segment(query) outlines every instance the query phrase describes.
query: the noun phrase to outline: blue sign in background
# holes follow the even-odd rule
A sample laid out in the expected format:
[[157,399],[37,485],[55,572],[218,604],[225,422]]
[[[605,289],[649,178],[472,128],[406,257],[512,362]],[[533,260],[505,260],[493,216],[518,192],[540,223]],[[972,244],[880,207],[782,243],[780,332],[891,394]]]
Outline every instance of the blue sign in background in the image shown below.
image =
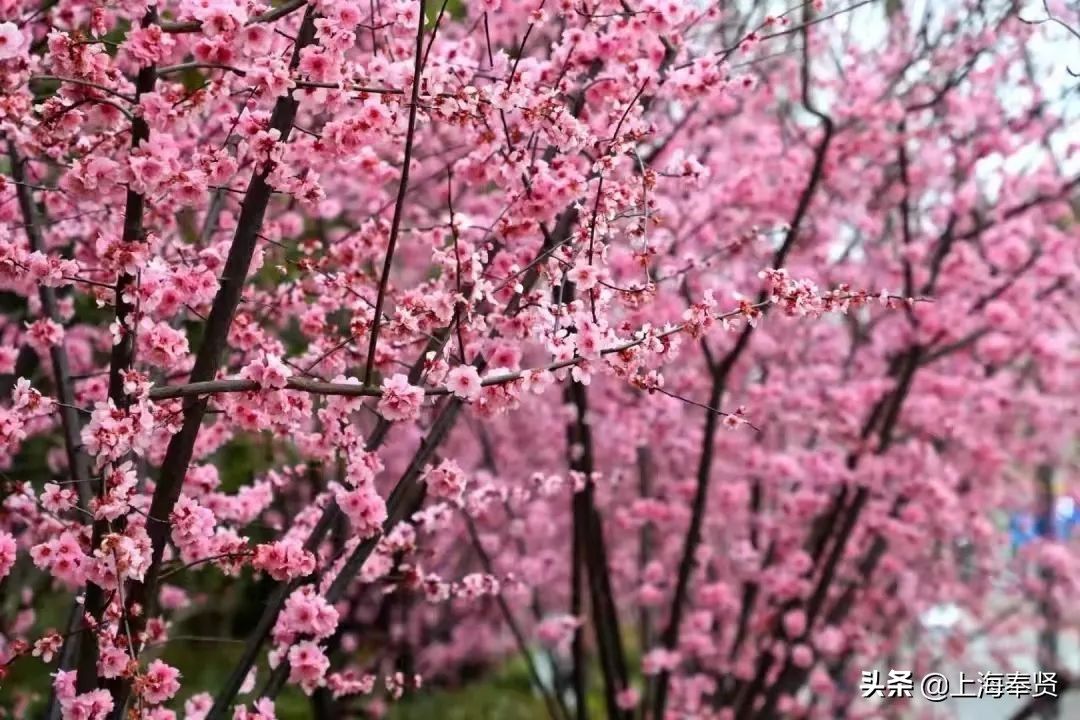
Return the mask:
[[1058,497],[1053,519],[1054,527],[1051,532],[1047,532],[1045,517],[1029,513],[1013,513],[1009,520],[1009,528],[1012,546],[1014,551],[1036,538],[1047,536],[1057,540],[1068,539],[1076,525],[1080,524],[1080,512],[1077,505],[1071,497]]

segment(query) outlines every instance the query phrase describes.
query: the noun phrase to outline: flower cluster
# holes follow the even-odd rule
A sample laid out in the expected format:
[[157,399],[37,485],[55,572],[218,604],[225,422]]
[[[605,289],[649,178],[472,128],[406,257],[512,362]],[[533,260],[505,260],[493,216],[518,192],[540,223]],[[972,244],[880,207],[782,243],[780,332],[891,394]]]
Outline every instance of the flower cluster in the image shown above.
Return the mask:
[[[1080,567],[1062,515],[1076,495],[1076,242],[1075,125],[1037,51],[1072,21],[1054,2],[1021,23],[1011,2],[963,0],[915,14],[910,3],[702,3],[662,0],[419,2],[164,0],[153,6],[5,0],[0,3],[0,480],[0,706],[23,718],[57,712],[63,720],[277,720],[285,687],[300,690],[328,717],[386,714],[387,705],[525,664],[536,700],[555,718],[594,703],[571,678],[594,674],[608,713],[664,718],[862,717],[876,710],[852,695],[849,674],[884,660],[965,662],[970,646],[959,625],[943,637],[913,632],[923,611],[947,602],[987,633],[992,652],[1072,630]],[[221,640],[243,645],[237,654],[205,651]]]

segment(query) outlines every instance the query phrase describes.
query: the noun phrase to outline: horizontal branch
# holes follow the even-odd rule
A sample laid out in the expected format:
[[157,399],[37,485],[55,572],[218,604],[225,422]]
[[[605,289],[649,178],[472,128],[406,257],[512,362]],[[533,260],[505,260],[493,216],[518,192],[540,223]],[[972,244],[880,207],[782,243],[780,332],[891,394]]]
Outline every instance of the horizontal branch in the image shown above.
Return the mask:
[[[254,392],[263,389],[258,382],[249,379],[236,378],[191,383],[180,385],[155,387],[150,390],[149,396],[153,401],[219,393]],[[364,386],[359,383],[327,382],[304,378],[289,377],[284,389],[306,392],[314,394],[359,397],[382,397],[382,392],[378,387]],[[495,375],[481,380],[481,386],[485,387],[504,384],[525,378],[529,374],[562,369],[580,364],[588,359],[582,356],[576,356],[567,360],[555,362],[546,366]],[[645,343],[646,337],[601,350],[600,356],[621,352]],[[425,395],[438,396],[450,395],[452,391],[445,387],[424,388]],[[681,331],[685,328],[681,325],[654,336],[663,338]],[[737,314],[742,311],[734,311],[731,315]]]
[[73,84],[104,92],[113,96],[132,103],[136,101],[136,97],[124,93],[104,85],[83,79],[53,75],[37,75],[30,78],[29,82],[58,82],[62,84]]
[[[221,393],[254,392],[261,390],[262,386],[254,380],[238,378],[187,383],[180,385],[154,387],[149,392],[149,398],[156,401]],[[382,391],[378,388],[355,383],[321,381],[307,378],[289,377],[284,388],[313,394],[355,397],[382,397]],[[487,387],[521,380],[531,374],[554,371],[580,364],[590,358],[576,356],[569,359],[555,362],[544,366],[494,375],[481,381],[481,386]],[[643,344],[650,336],[644,336],[637,339],[602,349],[598,355],[603,356],[619,353]],[[683,331],[687,328],[685,322],[650,337],[662,339]],[[442,396],[452,394],[451,389],[444,387],[424,388],[425,395]],[[714,320],[722,320],[745,314],[746,310],[741,308],[721,315],[714,316]],[[768,301],[750,305],[748,309],[756,310],[769,305]],[[862,296],[854,294],[836,299],[853,299]],[[904,299],[894,296],[888,296],[892,300]],[[914,301],[925,301],[921,298]]]
[[[302,7],[306,4],[306,0],[288,0],[290,1],[247,20],[246,26],[265,22],[272,22],[285,16]],[[164,33],[193,33],[201,31],[202,27],[201,21],[193,20],[191,21],[163,22],[159,25]]]

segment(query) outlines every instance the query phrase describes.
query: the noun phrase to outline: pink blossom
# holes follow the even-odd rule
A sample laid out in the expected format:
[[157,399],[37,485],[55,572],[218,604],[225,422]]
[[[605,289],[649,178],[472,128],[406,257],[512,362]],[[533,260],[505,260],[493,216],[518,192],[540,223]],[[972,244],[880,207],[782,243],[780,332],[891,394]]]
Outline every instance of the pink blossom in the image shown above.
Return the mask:
[[[518,631],[552,650],[567,673],[599,663],[595,631],[619,625],[629,671],[648,675],[657,717],[867,717],[878,709],[833,682],[845,657],[876,668],[909,636],[912,664],[943,654],[956,666],[971,665],[972,644],[919,632],[924,610],[948,601],[982,633],[979,652],[1000,659],[1038,651],[1039,612],[999,618],[985,591],[1066,609],[1080,588],[1076,543],[1047,531],[1048,494],[1063,505],[1080,497],[1073,459],[1079,391],[1072,281],[1079,277],[1074,139],[1057,89],[1025,56],[1074,20],[1059,0],[1046,5],[1056,22],[1011,22],[1005,7],[935,16],[926,36],[904,2],[873,43],[846,41],[850,7],[814,2],[762,13],[755,3],[630,3],[458,2],[433,25],[414,0],[321,1],[307,8],[241,0],[177,0],[159,5],[156,21],[139,4],[63,2],[45,13],[11,0],[0,4],[0,121],[5,137],[0,189],[0,575],[11,581],[0,631],[0,674],[19,673],[4,689],[7,715],[25,717],[67,642],[39,607],[63,600],[86,626],[76,639],[97,658],[98,679],[57,670],[53,687],[64,717],[97,718],[120,696],[142,720],[204,720],[214,701],[202,675],[164,666],[177,642],[204,633],[208,606],[229,641],[250,643],[269,628],[270,648],[229,659],[222,672],[244,682],[227,704],[241,720],[273,718],[273,700],[253,698],[268,664],[306,692],[320,688],[377,716],[420,683],[410,666],[448,687],[496,672],[515,656]],[[638,686],[611,688],[620,709],[639,707]],[[566,647],[577,631],[589,639],[579,660]],[[714,707],[735,687],[742,711]],[[260,597],[240,597],[255,572]],[[581,607],[567,614],[576,577]]]
[[277,355],[267,355],[245,366],[240,376],[254,381],[261,387],[265,389],[278,389],[286,387],[287,381],[292,374],[291,369],[283,363]]
[[130,452],[139,452],[143,450],[153,429],[153,417],[146,404],[137,404],[126,410],[119,409],[110,401],[96,403],[89,422],[83,429],[81,435],[88,453],[95,457],[99,466],[118,460]]
[[538,639],[547,646],[565,648],[574,632],[582,623],[581,619],[570,615],[559,615],[546,618],[537,625],[536,632]]
[[8,347],[6,348],[0,348],[0,372],[7,374],[14,374],[15,364],[19,355],[15,348]]
[[275,711],[273,699],[265,698],[261,698],[254,701],[250,710],[243,706],[238,706],[234,712],[233,720],[277,720],[277,716]]
[[41,498],[42,505],[51,512],[57,513],[61,513],[75,506],[76,498],[75,491],[71,488],[62,488],[54,483],[46,483]]
[[130,658],[126,651],[115,646],[105,646],[100,649],[99,654],[97,667],[100,675],[106,678],[114,678],[122,676],[128,669]]
[[63,639],[57,632],[51,632],[36,641],[35,641],[32,653],[33,657],[41,657],[43,662],[48,663],[52,661],[54,654],[59,651],[63,643]]
[[795,665],[802,668],[809,668],[813,663],[814,657],[812,649],[807,645],[803,643],[798,643],[792,651],[792,660]]
[[815,645],[820,652],[828,656],[834,656],[841,652],[843,647],[844,641],[843,633],[837,628],[830,626],[826,626],[817,631],[815,638]]
[[38,250],[27,255],[25,262],[31,278],[35,281],[49,287],[60,287],[71,283],[70,278],[78,274],[78,264],[71,260],[67,260],[51,255],[46,255]]
[[213,512],[201,506],[197,501],[182,495],[178,500],[170,517],[173,541],[180,550],[184,560],[188,562],[211,555],[211,541],[216,523]]
[[293,592],[288,598],[273,630],[274,641],[279,644],[290,642],[301,636],[309,636],[317,641],[331,636],[337,627],[339,616],[337,610],[318,594],[312,586],[305,586]]
[[141,696],[147,703],[158,704],[171,698],[180,688],[179,679],[180,675],[178,670],[159,660],[155,660],[150,663],[145,672],[140,675],[137,682],[137,687]]
[[283,580],[306,576],[312,573],[315,568],[315,558],[311,553],[304,550],[300,544],[291,540],[256,545],[254,556],[252,560],[252,566],[269,574],[276,580]]
[[467,486],[466,476],[459,466],[453,460],[445,460],[427,471],[425,478],[429,491],[435,497],[460,502]]
[[791,610],[784,614],[783,619],[783,623],[786,634],[793,639],[801,637],[805,631],[807,626],[806,615],[802,610]]
[[339,507],[349,520],[355,533],[360,537],[369,537],[380,533],[387,516],[386,506],[384,501],[372,487],[365,485],[352,490],[339,488],[336,493],[336,501]]
[[616,701],[620,709],[628,711],[632,710],[637,707],[640,700],[640,694],[636,688],[628,687],[619,692],[616,697]]
[[144,356],[149,363],[164,368],[173,368],[188,351],[187,337],[181,332],[168,326],[164,323],[154,323],[145,318],[140,324],[137,337],[140,355]]
[[23,412],[29,417],[51,413],[54,409],[54,400],[50,397],[44,396],[37,390],[32,387],[26,378],[19,378],[16,382],[12,394],[12,404],[11,409]]
[[300,686],[306,695],[310,695],[319,687],[324,685],[326,672],[330,666],[330,662],[320,647],[313,642],[305,641],[295,645],[288,651],[288,660],[290,664],[290,670],[289,681]]
[[0,530],[0,579],[6,577],[10,572],[14,564],[16,557],[16,543],[14,537],[9,533]]
[[577,288],[583,291],[588,291],[595,287],[600,279],[597,270],[590,264],[586,263],[582,263],[575,266],[567,272],[567,279],[575,284]]
[[382,396],[378,404],[378,410],[387,420],[398,421],[412,420],[417,416],[424,397],[422,388],[410,385],[406,376],[402,374],[396,374],[383,380]]
[[136,60],[143,64],[150,64],[164,60],[175,43],[171,35],[164,33],[159,26],[154,25],[146,28],[133,28],[127,34],[121,49],[127,53]]
[[52,674],[53,680],[51,684],[58,700],[64,703],[74,699],[76,692],[76,686],[77,672],[73,670],[68,671],[58,670]]
[[183,720],[205,720],[211,710],[213,703],[213,697],[208,692],[203,692],[192,696],[185,701]]
[[333,694],[335,698],[339,698],[359,694],[370,694],[374,688],[376,677],[371,674],[362,674],[355,670],[349,669],[339,673],[331,673],[327,678],[327,685]]
[[98,689],[61,700],[61,717],[65,720],[104,720],[112,710],[114,706],[114,702],[108,690]]
[[61,325],[49,319],[41,319],[27,325],[28,342],[41,354],[47,356],[51,347],[58,345],[62,342],[65,334]]
[[0,25],[0,61],[18,57],[22,52],[25,42],[25,38],[17,26],[11,22],[2,22]]
[[447,387],[455,396],[467,400],[475,400],[481,394],[481,380],[475,366],[458,366],[451,370],[447,377]]
[[644,655],[642,662],[642,671],[647,675],[654,675],[664,671],[670,672],[675,669],[681,661],[681,657],[679,653],[662,648],[654,648]]

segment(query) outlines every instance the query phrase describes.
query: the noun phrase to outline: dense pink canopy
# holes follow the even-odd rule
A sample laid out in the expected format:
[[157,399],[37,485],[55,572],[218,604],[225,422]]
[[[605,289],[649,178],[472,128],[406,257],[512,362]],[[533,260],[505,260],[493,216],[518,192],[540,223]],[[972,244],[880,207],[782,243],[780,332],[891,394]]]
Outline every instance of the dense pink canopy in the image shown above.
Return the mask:
[[[584,718],[587,680],[601,689],[608,719],[870,717],[878,710],[858,692],[859,671],[885,665],[922,671],[972,664],[972,640],[985,635],[1002,672],[1020,651],[1066,679],[1051,639],[1074,625],[1080,555],[1047,527],[1057,499],[1075,494],[1080,382],[1076,144],[1059,94],[1076,89],[1064,59],[1035,50],[1073,39],[1074,19],[1054,3],[1021,12],[1012,2],[880,3],[815,0],[772,10],[676,0],[404,0],[174,1],[159,4],[0,0],[0,288],[0,480],[0,672],[46,675],[47,698],[6,686],[15,716],[45,710],[66,720],[272,718],[283,687],[330,698],[311,712],[377,711],[421,685],[452,685],[521,654],[552,719]],[[215,687],[189,684],[163,652],[216,603],[202,591],[209,576],[222,596],[255,580],[271,590],[236,640],[244,650]],[[1010,553],[1007,514],[1041,517],[1042,536]],[[68,626],[49,629],[35,612],[36,598],[65,596]],[[947,604],[967,618],[942,634],[927,634],[922,615]],[[239,482],[224,463],[235,448],[255,448],[260,459]]]

